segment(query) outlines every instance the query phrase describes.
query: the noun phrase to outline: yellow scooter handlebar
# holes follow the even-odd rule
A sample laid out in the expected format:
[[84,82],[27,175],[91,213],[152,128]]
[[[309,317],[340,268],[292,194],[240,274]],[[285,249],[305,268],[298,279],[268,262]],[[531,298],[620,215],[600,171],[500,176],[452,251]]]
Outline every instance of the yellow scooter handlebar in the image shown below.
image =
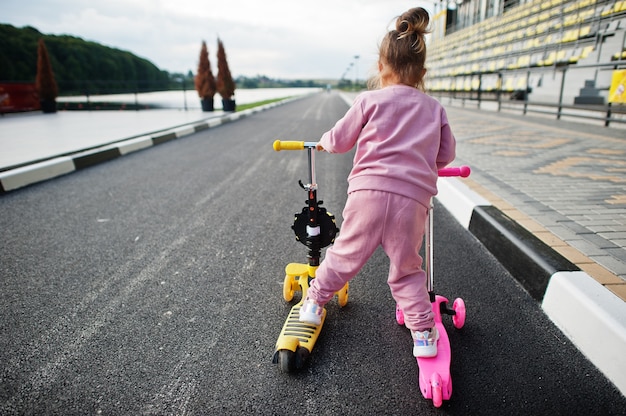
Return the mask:
[[273,147],[275,151],[288,150],[303,150],[306,148],[315,148],[317,144],[316,142],[294,141],[285,141],[277,140],[273,142]]

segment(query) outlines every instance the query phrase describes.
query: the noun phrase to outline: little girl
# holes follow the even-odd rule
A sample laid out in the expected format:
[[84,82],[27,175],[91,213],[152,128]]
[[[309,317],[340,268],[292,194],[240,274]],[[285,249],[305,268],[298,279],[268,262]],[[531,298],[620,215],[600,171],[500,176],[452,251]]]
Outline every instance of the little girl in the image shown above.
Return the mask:
[[407,11],[397,18],[395,30],[388,31],[380,46],[379,52],[377,89],[360,94],[342,119],[320,139],[317,148],[332,153],[344,153],[356,146],[353,167],[349,175],[348,197],[343,213],[342,231],[332,247],[328,249],[312,283],[299,314],[300,321],[320,325],[323,307],[345,283],[354,277],[381,244],[390,261],[388,282],[392,295],[404,313],[406,326],[412,331],[414,357],[436,357],[438,334],[436,330],[420,254],[429,201],[437,192],[437,170],[449,164],[455,158],[455,142],[443,106],[423,92],[426,54],[425,37],[429,23],[428,12],[418,7]]

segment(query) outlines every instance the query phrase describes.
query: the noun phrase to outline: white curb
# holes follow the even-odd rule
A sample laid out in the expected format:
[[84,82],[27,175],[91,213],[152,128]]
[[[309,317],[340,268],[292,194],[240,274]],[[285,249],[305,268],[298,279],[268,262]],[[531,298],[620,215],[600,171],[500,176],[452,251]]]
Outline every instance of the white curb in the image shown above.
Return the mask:
[[542,304],[543,309],[550,318],[579,349],[592,362],[613,382],[622,393],[626,393],[626,303],[584,272],[556,272],[550,280]]
[[0,173],[0,181],[5,192],[13,190],[38,182],[47,180],[75,171],[75,166],[71,157],[61,157]]

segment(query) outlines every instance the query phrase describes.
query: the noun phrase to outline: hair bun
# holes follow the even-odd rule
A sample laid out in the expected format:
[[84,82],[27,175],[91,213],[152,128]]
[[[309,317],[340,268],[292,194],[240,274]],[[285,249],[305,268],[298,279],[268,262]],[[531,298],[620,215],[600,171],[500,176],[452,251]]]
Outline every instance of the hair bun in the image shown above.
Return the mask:
[[427,11],[419,6],[408,10],[396,19],[396,31],[399,33],[398,40],[408,36],[415,35],[419,37],[422,37],[429,32],[428,28],[430,21],[429,15]]

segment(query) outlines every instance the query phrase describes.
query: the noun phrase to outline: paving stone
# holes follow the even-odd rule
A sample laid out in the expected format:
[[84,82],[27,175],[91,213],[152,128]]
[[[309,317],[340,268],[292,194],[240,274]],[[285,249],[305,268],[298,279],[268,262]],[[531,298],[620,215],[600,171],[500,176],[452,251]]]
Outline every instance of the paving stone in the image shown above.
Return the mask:
[[506,204],[511,205],[547,230],[605,267],[626,278],[626,183],[626,129],[593,126],[565,121],[549,120],[537,117],[492,113],[488,111],[456,112],[454,107],[447,107],[449,119],[458,141],[457,148],[458,160],[472,167],[472,179],[497,196]]

